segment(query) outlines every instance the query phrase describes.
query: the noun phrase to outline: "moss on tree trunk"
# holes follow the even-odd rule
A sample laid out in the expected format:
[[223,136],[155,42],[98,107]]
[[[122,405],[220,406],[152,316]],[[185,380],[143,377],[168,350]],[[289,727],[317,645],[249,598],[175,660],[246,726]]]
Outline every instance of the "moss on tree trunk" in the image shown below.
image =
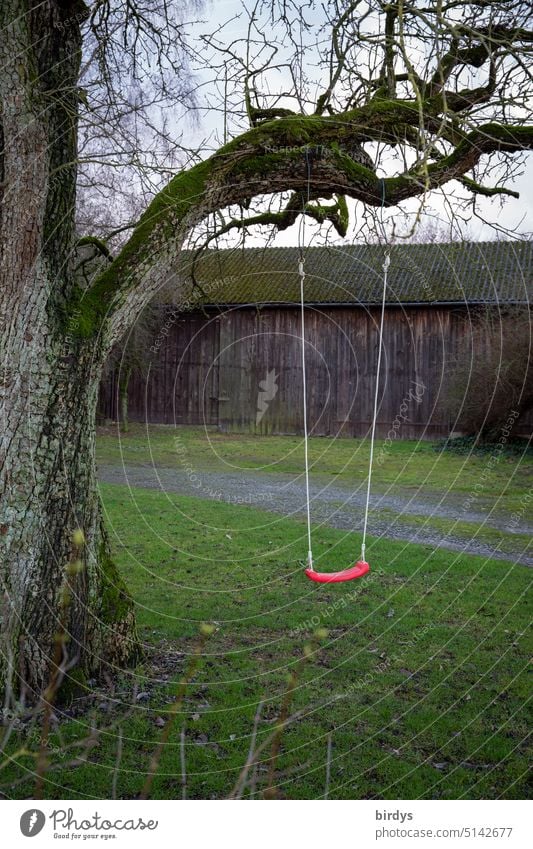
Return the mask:
[[[106,347],[105,334],[96,340],[80,341],[78,329],[81,314],[68,309],[76,286],[71,272],[73,243],[77,142],[77,87],[81,39],[74,4],[46,0],[30,13],[23,0],[5,0],[0,7],[0,110],[3,140],[0,233],[3,248],[0,264],[0,361],[3,365],[0,383],[0,606],[0,690],[24,695],[28,701],[37,699],[50,679],[57,629],[65,628],[64,661],[69,666],[65,682],[119,668],[138,655],[133,603],[111,559],[102,520],[94,457],[94,425],[97,394]],[[80,556],[80,568],[72,578],[71,600],[66,611],[61,606],[61,593],[72,552],[72,533],[80,527],[86,541]]]

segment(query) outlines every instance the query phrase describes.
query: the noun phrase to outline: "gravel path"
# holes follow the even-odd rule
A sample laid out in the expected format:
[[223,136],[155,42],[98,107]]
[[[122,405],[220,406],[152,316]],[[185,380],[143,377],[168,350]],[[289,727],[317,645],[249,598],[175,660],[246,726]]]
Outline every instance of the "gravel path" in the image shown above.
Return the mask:
[[[125,468],[103,464],[99,469],[100,479],[104,482],[158,490],[231,503],[253,506],[289,517],[305,515],[305,484],[303,476],[236,471],[220,472],[195,471],[189,475],[184,469],[159,468],[150,466],[129,466]],[[465,509],[466,496],[448,492],[443,496],[424,493],[424,497],[389,495],[374,493],[371,498],[371,513],[369,519],[369,532],[372,536],[418,543],[533,566],[533,557],[519,553],[523,548],[523,540],[517,538],[516,553],[503,552],[490,542],[464,539],[432,526],[430,520],[444,518],[478,524],[484,528],[505,531],[507,541],[516,533],[506,527],[506,519],[501,516],[489,516],[481,510],[475,511]],[[312,481],[310,485],[313,526],[324,525],[347,530],[361,530],[366,491],[364,482],[354,491],[344,485]],[[409,521],[410,515],[429,519],[427,526]],[[516,530],[521,534],[533,534],[533,527],[523,524]]]

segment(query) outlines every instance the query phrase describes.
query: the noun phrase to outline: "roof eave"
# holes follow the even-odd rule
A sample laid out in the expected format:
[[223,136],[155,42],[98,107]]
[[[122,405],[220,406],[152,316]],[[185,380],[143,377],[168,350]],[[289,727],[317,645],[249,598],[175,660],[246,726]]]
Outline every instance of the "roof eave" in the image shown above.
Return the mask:
[[[471,300],[417,301],[386,301],[386,307],[440,307],[491,306],[495,307],[502,306],[530,306],[530,301],[513,299],[507,300]],[[252,309],[265,308],[299,308],[300,304],[296,301],[266,301],[264,302],[227,302],[197,304],[197,309],[225,309],[248,308]],[[353,307],[363,308],[380,306],[380,301],[349,301],[345,302],[335,301],[306,301],[304,306],[313,308],[320,307],[340,307],[344,308]]]

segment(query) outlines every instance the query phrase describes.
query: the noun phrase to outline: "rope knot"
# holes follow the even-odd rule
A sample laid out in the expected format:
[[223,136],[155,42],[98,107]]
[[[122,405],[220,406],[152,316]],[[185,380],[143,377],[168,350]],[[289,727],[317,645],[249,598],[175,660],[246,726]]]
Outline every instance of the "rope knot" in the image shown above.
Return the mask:
[[390,257],[390,253],[386,253],[384,257],[383,267],[383,271],[385,272],[389,269],[391,260]]

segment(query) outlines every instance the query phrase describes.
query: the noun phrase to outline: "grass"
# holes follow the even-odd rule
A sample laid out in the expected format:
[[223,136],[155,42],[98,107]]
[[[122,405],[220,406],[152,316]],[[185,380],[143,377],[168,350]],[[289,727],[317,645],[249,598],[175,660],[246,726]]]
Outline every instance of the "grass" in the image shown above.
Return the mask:
[[[258,743],[274,728],[288,680],[318,626],[329,631],[319,650],[313,649],[295,688],[293,709],[303,714],[284,732],[276,776],[279,795],[291,798],[318,798],[324,793],[328,734],[332,734],[331,798],[518,798],[527,795],[528,663],[526,594],[531,576],[527,568],[400,542],[372,539],[367,554],[374,570],[368,578],[349,584],[318,586],[305,581],[299,561],[306,549],[303,523],[250,508],[104,484],[102,492],[116,559],[136,600],[138,623],[146,651],[142,665],[118,677],[112,689],[91,687],[87,697],[93,710],[63,722],[52,736],[56,766],[47,776],[46,795],[52,798],[109,798],[114,784],[119,797],[131,798],[140,792],[151,754],[161,735],[160,720],[167,715],[202,621],[216,626],[164,751],[152,794],[154,798],[181,798],[180,733],[185,728],[186,792],[191,799],[227,797],[245,761],[258,703],[265,702],[258,728]],[[453,478],[465,458],[442,458],[428,446],[396,445],[391,453],[396,469],[404,468],[415,486],[414,450],[421,475],[433,481]],[[315,544],[319,565],[340,569],[352,562],[361,540],[342,531],[324,528]],[[33,756],[21,755],[0,774],[3,793],[28,798],[33,793]],[[262,463],[268,454],[260,441],[226,438],[216,443],[223,462]],[[85,736],[91,720],[104,729],[86,763],[68,766],[65,746]],[[311,456],[323,474],[340,468],[354,446],[334,443],[333,456],[319,452],[328,440],[315,440]],[[136,455],[146,461],[146,445],[136,432],[124,441],[128,463]],[[171,435],[157,443],[157,460],[166,465],[172,461]],[[210,457],[192,432],[190,453],[198,467]],[[100,443],[100,460],[116,462],[118,449],[106,437]],[[297,464],[298,441],[294,439],[294,453],[279,461],[285,471]],[[267,760],[258,769],[258,794],[266,787]],[[517,492],[524,484],[519,467],[515,481]],[[351,464],[361,463],[362,445]],[[21,742],[18,736],[10,742],[13,752]]]
[[[380,505],[370,513],[370,528],[388,522],[396,535],[415,539],[418,532],[430,539],[450,538],[455,545],[464,543],[497,551],[509,556],[526,555],[531,539],[527,525],[533,494],[532,454],[525,444],[520,454],[517,447],[493,446],[484,454],[478,451],[465,454],[442,450],[442,444],[395,440],[388,443],[377,441],[372,492],[399,499],[394,510]],[[224,435],[213,429],[133,425],[130,433],[122,435],[111,429],[101,429],[97,450],[100,462],[116,466],[155,466],[197,473],[204,471],[224,473],[251,472],[259,479],[283,473],[301,479],[304,461],[302,440],[297,437],[263,437],[241,434]],[[323,487],[339,485],[349,491],[363,493],[368,468],[369,440],[315,438],[310,440],[311,480]],[[449,515],[443,515],[438,505],[443,498]],[[427,515],[416,514],[421,505],[427,507]]]
[[[116,429],[100,428],[98,442],[98,459],[101,464],[156,465],[171,468],[182,468],[184,460],[195,470],[223,471],[252,470],[261,473],[302,474],[304,451],[302,437],[276,436],[259,438],[252,434],[223,434],[213,429],[134,424],[129,433],[117,435]],[[475,507],[487,506],[511,510],[520,509],[522,497],[530,491],[533,483],[531,454],[517,455],[470,454],[466,456],[434,449],[433,443],[402,440],[395,440],[388,444],[379,439],[376,443],[373,482],[375,491],[402,494],[430,493],[441,494],[450,490],[457,494],[467,496],[481,480],[484,486],[476,489]],[[324,482],[335,480],[352,485],[365,480],[368,468],[369,440],[320,437],[310,438],[309,449],[310,468],[314,478]]]
[[[511,557],[521,554],[529,554],[531,547],[531,538],[530,534],[511,533],[479,523],[458,521],[458,519],[443,518],[433,514],[428,517],[419,516],[402,512],[399,519],[400,523],[407,519],[415,537],[417,528],[437,530],[445,545],[447,536],[455,542],[469,543],[473,541],[489,545],[495,550],[507,554]],[[382,520],[388,518],[392,528],[398,519],[398,514],[380,507],[376,512]]]

